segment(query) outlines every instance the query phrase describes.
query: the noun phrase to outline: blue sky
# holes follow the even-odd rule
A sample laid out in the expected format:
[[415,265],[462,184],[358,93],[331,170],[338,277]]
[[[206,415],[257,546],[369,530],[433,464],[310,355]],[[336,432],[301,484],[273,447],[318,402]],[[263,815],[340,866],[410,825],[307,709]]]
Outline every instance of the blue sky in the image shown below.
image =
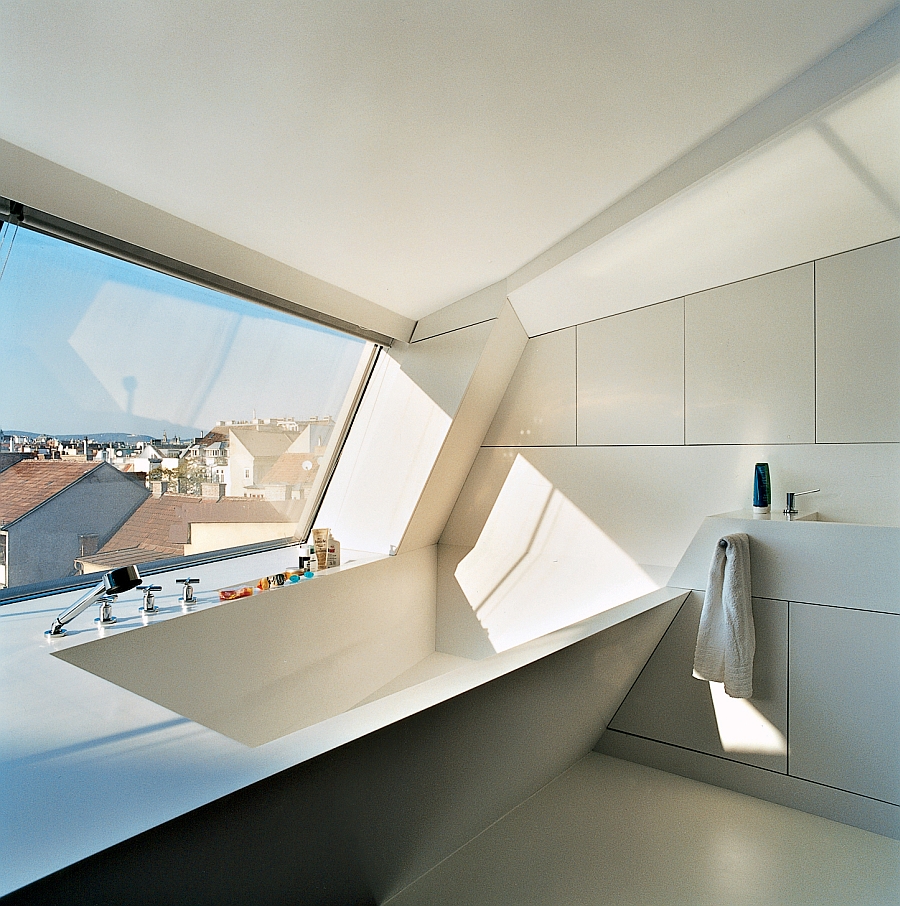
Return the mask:
[[0,246],[0,419],[1,429],[67,434],[114,432],[188,437],[203,434],[219,419],[336,416],[365,344],[359,341],[278,312],[24,229],[5,225]]

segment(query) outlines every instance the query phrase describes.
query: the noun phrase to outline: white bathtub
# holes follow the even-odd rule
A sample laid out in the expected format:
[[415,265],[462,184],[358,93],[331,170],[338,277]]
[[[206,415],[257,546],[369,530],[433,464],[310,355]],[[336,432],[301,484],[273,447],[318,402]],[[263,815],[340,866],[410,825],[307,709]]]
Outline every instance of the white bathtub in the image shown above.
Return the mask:
[[[163,823],[483,685],[634,617],[635,669],[639,669],[677,609],[685,592],[665,588],[498,654],[475,660],[435,652],[436,550],[427,549],[350,566],[299,585],[221,604],[211,590],[239,578],[204,575],[196,610],[184,614],[175,599],[174,574],[162,578],[161,615],[144,626],[136,592],[121,596],[114,608],[119,623],[100,634],[91,611],[76,617],[63,640],[48,642],[43,633],[77,594],[31,600],[0,608],[0,661],[6,701],[0,736],[0,815],[15,831],[0,842],[0,895]],[[255,561],[250,576],[275,571]],[[248,571],[248,561],[227,568]]]

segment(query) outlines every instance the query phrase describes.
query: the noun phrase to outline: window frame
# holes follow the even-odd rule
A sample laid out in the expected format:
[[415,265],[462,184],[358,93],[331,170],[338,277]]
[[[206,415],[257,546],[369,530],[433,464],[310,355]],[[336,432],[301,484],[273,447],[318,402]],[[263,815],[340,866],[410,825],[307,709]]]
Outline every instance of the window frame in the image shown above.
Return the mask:
[[[144,562],[138,567],[149,576],[296,545],[306,541],[311,532],[382,350],[392,345],[392,338],[238,282],[93,230],[0,196],[0,221],[31,230],[181,280],[295,317],[366,342],[369,350],[368,361],[359,368],[355,389],[349,387],[345,418],[335,425],[334,449],[314,487],[315,502],[309,509],[305,526],[297,526],[292,536],[205,552]],[[95,572],[11,587],[0,585],[0,606],[14,602],[91,586],[102,573]],[[8,569],[8,536],[5,563]]]

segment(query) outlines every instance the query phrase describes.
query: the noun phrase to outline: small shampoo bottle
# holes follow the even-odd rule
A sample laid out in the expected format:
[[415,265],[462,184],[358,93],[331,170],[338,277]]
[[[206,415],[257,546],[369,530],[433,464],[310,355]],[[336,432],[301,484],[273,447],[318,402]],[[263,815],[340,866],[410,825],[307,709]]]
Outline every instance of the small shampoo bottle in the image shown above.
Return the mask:
[[753,510],[754,514],[766,514],[770,513],[771,505],[771,492],[769,468],[767,463],[756,463],[755,468],[753,499]]

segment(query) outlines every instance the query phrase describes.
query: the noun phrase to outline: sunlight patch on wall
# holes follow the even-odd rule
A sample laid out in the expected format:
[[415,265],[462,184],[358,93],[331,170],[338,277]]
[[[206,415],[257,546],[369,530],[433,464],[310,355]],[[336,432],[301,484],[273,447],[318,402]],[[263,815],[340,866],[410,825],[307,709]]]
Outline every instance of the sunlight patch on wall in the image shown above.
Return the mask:
[[391,547],[399,545],[451,426],[452,419],[401,367],[390,355],[383,355],[379,361],[317,519],[318,526],[329,526],[345,548],[387,554]]
[[709,682],[721,745],[726,752],[736,752],[781,755],[787,755],[787,743],[783,734],[757,710],[749,700],[732,698],[727,695],[721,683]]
[[494,648],[499,652],[594,615],[659,588],[636,563],[520,454],[515,460],[475,547],[459,564],[454,574],[475,614],[486,631]]

